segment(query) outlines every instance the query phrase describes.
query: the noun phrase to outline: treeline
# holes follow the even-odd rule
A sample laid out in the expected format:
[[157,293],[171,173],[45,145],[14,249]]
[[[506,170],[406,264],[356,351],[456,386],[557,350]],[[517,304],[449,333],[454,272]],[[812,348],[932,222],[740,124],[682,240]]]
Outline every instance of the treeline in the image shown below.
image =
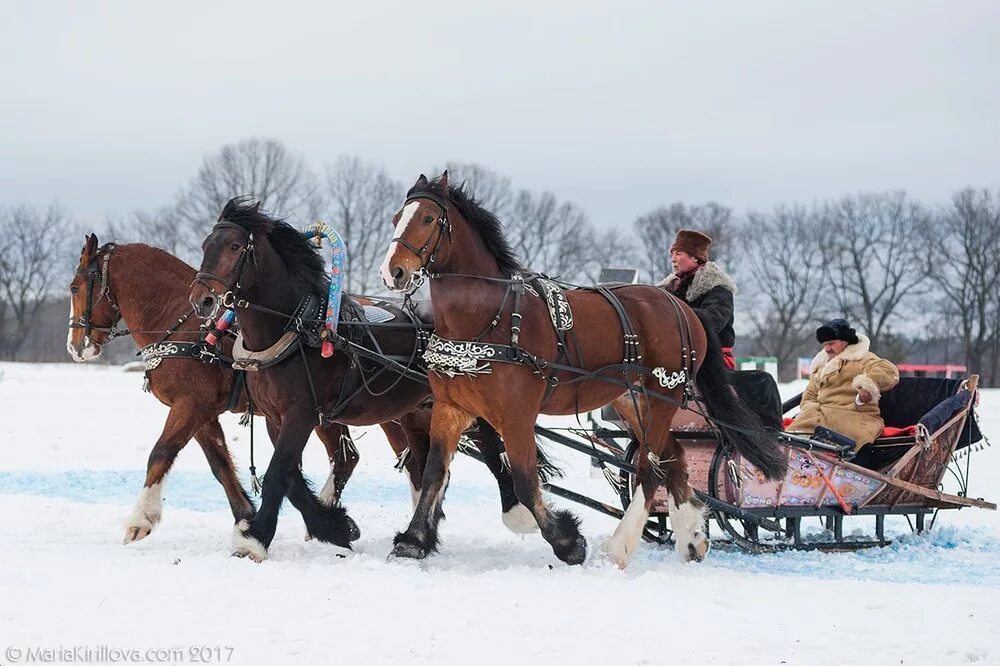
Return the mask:
[[[632,221],[603,221],[598,227],[581,207],[547,192],[518,187],[508,178],[476,163],[448,163],[430,171],[450,170],[453,182],[465,180],[487,208],[499,214],[524,265],[579,283],[593,283],[602,266],[638,267],[642,281],[656,282],[670,272],[668,249],[678,228],[699,228],[713,237],[713,258],[737,279],[738,353],[776,356],[785,378],[795,374],[797,356],[811,355],[817,347],[811,336],[819,321],[843,315],[872,338],[874,350],[897,361],[965,363],[991,386],[1000,381],[1000,195],[987,190],[962,189],[947,203],[925,204],[898,192],[864,194],[811,204],[782,203],[770,210],[739,213],[715,202],[695,204],[676,202],[658,207]],[[338,230],[347,241],[349,254],[348,290],[355,293],[383,293],[377,272],[392,232],[389,222],[409,184],[394,180],[385,169],[355,156],[340,156],[317,171],[278,141],[254,138],[227,145],[205,158],[194,178],[158,210],[137,211],[99,225],[82,224],[55,205],[44,211],[12,203],[0,215],[0,359],[65,361],[66,286],[75,267],[84,232],[97,231],[103,240],[140,241],[159,246],[194,264],[200,260],[200,245],[227,199],[242,193],[259,197],[264,208],[300,227],[319,218]]]

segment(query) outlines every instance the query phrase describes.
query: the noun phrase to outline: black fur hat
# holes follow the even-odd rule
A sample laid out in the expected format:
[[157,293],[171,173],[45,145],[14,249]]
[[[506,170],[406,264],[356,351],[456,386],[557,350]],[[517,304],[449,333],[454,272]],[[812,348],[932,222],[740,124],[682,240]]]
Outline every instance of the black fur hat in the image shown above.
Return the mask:
[[845,341],[849,344],[856,344],[859,342],[855,329],[851,328],[846,320],[841,318],[837,318],[830,321],[818,328],[816,332],[816,339],[820,344],[835,340]]

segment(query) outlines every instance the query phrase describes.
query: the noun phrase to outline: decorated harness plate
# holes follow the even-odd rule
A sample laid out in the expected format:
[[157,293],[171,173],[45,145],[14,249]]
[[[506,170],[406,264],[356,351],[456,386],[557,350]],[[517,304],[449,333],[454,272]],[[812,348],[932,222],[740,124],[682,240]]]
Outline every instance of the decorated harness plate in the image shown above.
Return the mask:
[[161,363],[164,358],[186,358],[201,359],[205,351],[205,345],[200,342],[174,342],[170,341],[152,344],[142,348],[141,353],[145,369],[150,370],[155,369]]
[[423,357],[428,369],[440,374],[451,377],[460,376],[475,376],[481,374],[491,374],[489,361],[498,360],[498,350],[500,346],[487,343],[480,343],[468,341],[453,341],[431,334]]
[[573,328],[573,314],[568,300],[564,291],[554,282],[541,276],[534,281],[540,288],[543,293],[539,295],[544,299],[554,326],[557,331],[567,331]]

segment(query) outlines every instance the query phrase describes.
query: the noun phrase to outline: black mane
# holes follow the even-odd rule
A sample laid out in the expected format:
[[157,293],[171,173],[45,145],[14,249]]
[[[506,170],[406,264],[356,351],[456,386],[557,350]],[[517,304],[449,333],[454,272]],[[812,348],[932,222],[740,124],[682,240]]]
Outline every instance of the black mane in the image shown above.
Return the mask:
[[274,249],[289,269],[297,292],[301,293],[310,291],[324,298],[329,288],[329,278],[322,259],[312,244],[296,229],[283,220],[275,219],[260,211],[256,200],[250,196],[239,196],[227,202],[219,217],[219,221],[225,221],[237,224],[249,233],[266,237]]
[[505,227],[495,214],[482,207],[481,203],[469,190],[465,181],[456,186],[449,185],[447,193],[444,192],[438,179],[424,183],[419,183],[413,186],[407,194],[408,197],[421,192],[427,192],[447,198],[459,212],[478,232],[487,250],[495,259],[502,273],[509,276],[522,270],[520,263],[513,251],[505,235]]

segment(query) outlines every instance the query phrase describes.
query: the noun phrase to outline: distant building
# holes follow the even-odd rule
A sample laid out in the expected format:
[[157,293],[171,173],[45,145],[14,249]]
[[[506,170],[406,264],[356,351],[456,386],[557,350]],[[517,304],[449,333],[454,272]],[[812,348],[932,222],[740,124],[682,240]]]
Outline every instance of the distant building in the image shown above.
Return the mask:
[[773,376],[776,382],[778,380],[778,358],[771,356],[742,356],[736,358],[737,370],[762,370]]

